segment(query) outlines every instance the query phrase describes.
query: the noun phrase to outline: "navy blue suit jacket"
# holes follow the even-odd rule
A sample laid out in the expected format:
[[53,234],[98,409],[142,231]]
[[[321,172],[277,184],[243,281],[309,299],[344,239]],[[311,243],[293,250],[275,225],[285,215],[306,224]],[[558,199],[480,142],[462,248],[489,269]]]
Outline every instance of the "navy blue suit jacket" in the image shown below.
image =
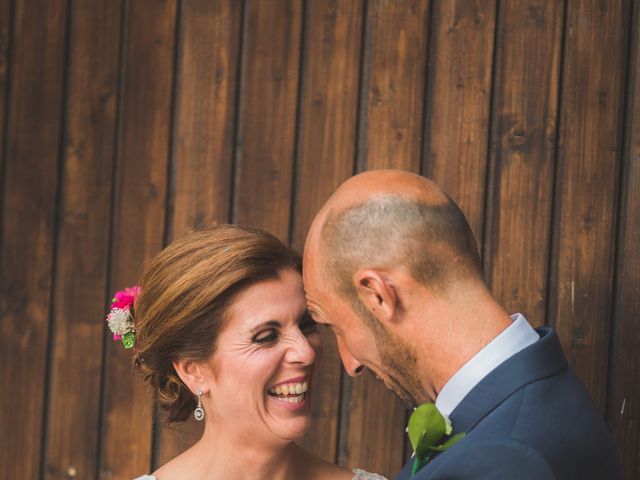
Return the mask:
[[474,388],[469,393],[450,415],[455,433],[466,432],[466,437],[449,449],[433,458],[420,472],[411,478],[412,461],[408,462],[398,476],[397,480],[456,479],[621,479],[617,456],[609,432],[582,384],[568,366],[556,334],[549,327],[536,330],[541,336],[540,340],[519,352],[497,367]]

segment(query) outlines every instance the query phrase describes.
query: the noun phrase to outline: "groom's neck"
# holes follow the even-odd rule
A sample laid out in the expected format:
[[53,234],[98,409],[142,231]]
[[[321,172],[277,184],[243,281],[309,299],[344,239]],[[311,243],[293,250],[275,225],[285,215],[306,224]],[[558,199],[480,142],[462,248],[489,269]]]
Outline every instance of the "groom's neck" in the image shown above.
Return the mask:
[[443,387],[455,373],[511,324],[511,320],[507,311],[495,301],[488,290],[481,285],[474,288],[452,289],[436,302],[424,306],[425,316],[416,323],[416,328],[408,337],[417,355],[419,371],[424,372],[421,379],[426,397],[433,401]]

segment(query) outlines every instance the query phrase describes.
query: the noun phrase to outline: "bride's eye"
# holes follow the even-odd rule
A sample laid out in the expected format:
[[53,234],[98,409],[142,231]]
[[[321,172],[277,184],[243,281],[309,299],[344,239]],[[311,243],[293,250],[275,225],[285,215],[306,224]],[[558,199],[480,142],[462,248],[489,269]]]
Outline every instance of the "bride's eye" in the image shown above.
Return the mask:
[[278,331],[272,328],[265,330],[261,331],[252,337],[252,342],[259,345],[270,345],[276,342],[278,338]]

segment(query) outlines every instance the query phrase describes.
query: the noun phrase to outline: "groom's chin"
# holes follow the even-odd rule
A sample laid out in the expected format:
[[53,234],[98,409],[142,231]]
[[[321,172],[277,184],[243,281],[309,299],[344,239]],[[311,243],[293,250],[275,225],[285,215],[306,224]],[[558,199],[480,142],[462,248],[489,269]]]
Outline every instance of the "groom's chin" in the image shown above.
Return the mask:
[[403,389],[399,388],[390,388],[403,402],[407,408],[415,408],[418,404],[414,397],[410,393]]
[[398,397],[403,401],[408,408],[412,408],[418,405],[414,396],[407,389],[403,387],[402,383],[396,379],[392,377],[383,376],[376,374],[376,378],[383,383],[385,387],[391,391]]

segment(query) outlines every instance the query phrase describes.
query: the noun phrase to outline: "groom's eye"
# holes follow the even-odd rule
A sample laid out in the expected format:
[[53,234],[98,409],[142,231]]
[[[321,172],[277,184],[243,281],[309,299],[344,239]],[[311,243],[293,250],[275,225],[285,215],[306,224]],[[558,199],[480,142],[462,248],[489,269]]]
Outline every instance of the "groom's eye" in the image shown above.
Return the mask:
[[307,313],[300,322],[299,327],[302,333],[306,335],[317,332],[317,327],[318,325]]

